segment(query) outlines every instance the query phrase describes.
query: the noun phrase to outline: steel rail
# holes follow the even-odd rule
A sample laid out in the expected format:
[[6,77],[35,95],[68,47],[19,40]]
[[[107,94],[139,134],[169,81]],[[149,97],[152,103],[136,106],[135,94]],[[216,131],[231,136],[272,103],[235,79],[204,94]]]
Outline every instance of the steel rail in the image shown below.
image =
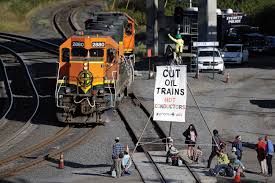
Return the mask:
[[67,38],[66,34],[65,34],[60,26],[57,22],[59,21],[57,19],[59,18],[57,16],[59,15],[56,13],[53,18],[53,24],[58,33],[62,36],[63,39],[67,39]]
[[[54,44],[43,41],[36,39],[23,36],[16,35],[4,33],[0,33],[0,38],[9,40],[23,43],[37,48],[37,47],[41,49],[54,54],[57,55],[59,54],[59,50],[58,52],[59,47],[58,45],[54,45]],[[45,44],[44,45],[48,47],[45,47],[35,43]],[[48,48],[51,47],[53,48]]]
[[16,167],[8,169],[3,172],[0,172],[0,177],[3,178],[8,177],[34,166],[41,163],[53,158],[54,158],[60,154],[78,145],[87,138],[90,134],[96,127],[92,127],[79,137],[77,139],[71,140],[69,141],[72,143],[69,143],[65,144],[62,148],[54,150],[51,151],[46,154],[40,156],[36,159],[22,165],[20,165]]
[[[150,113],[143,104],[141,100],[133,93],[132,92],[129,96],[132,100],[136,100],[138,104],[137,106],[139,106],[149,119],[152,123],[156,132],[160,138],[161,139],[167,138],[164,131],[162,129],[157,123],[157,122],[152,119]],[[151,161],[154,165],[155,168],[161,177],[162,181],[165,182],[166,182],[161,172],[153,160],[151,156],[147,150],[146,151],[146,147],[138,146],[139,149],[142,149],[143,152],[145,152],[147,156]],[[190,166],[184,161],[183,162],[184,164],[189,171],[191,175],[192,175],[196,182],[200,183],[201,181],[196,173],[192,171]],[[132,128],[127,123],[126,118],[123,116],[122,119],[128,128]],[[118,112],[120,116],[123,115],[122,113],[118,108]],[[137,137],[134,138],[135,143],[137,143]],[[133,129],[130,129],[130,133],[133,134],[134,134],[132,130]]]
[[[122,111],[118,108],[117,109],[118,115],[119,115],[121,119],[124,123],[128,132],[130,135],[135,145],[136,144],[138,143],[139,136],[138,138],[137,136],[134,132],[130,124],[128,123],[126,118]],[[146,147],[140,146],[138,146],[137,149],[137,151],[142,152],[144,152],[146,156],[148,159],[149,160],[153,163],[155,171],[157,172],[161,181],[161,182],[165,183],[166,182],[164,177],[160,170],[155,163],[149,153]],[[138,167],[137,170],[139,171]]]
[[59,47],[59,45],[51,43],[52,42],[49,42],[42,40],[29,37],[15,34],[8,33],[2,32],[0,32],[0,35],[8,36],[18,38],[25,39],[31,41],[38,42],[44,44],[48,46],[50,46],[58,49]]
[[[75,12],[74,11],[72,12],[65,18],[64,17],[61,18],[59,14],[61,14],[62,11],[64,11],[64,9],[62,9],[55,13],[55,14],[53,18],[53,24],[58,33],[62,36],[63,39],[69,39],[67,38],[73,34],[71,32],[75,33],[73,32],[77,31],[77,29],[75,25],[74,26],[73,16]],[[64,22],[65,19],[68,23],[67,25],[62,27],[59,22]],[[62,18],[64,19],[63,21]],[[68,32],[69,30],[69,34]]]
[[32,126],[31,121],[35,115],[38,110],[40,103],[38,91],[37,91],[30,73],[26,65],[21,57],[14,51],[8,47],[1,45],[0,44],[0,48],[1,48],[7,51],[12,55],[18,60],[20,64],[23,68],[27,76],[29,82],[34,94],[34,99],[36,103],[35,109],[31,116],[29,117],[27,121],[22,128],[21,128],[10,137],[4,141],[5,142],[0,143],[0,147],[1,147],[7,144],[11,141],[13,140],[19,135],[27,129]]
[[5,113],[0,119],[1,122],[4,118],[5,120],[8,113],[9,113],[12,107],[13,103],[14,100],[13,95],[10,84],[9,82],[7,73],[4,63],[0,57],[0,67],[2,68],[4,75],[5,80],[4,81],[5,85],[6,93],[8,93],[9,97],[9,106]]
[[73,129],[68,125],[66,126],[60,130],[55,134],[46,139],[41,142],[23,150],[17,153],[6,158],[0,160],[0,166],[6,165],[7,164],[18,159],[26,157],[26,156],[31,154],[40,150],[46,146],[47,146],[55,142],[63,137],[67,134]]
[[[166,136],[164,131],[162,129],[158,124],[157,122],[152,119],[154,118],[151,118],[151,121],[152,123],[159,132],[160,135],[161,133],[160,138],[167,138],[167,136]],[[131,98],[132,97],[139,101],[140,105],[140,107],[145,113],[149,118],[150,114],[149,112],[143,104],[141,100],[133,93],[132,94]],[[200,183],[202,181],[199,178],[199,177],[196,173],[192,171],[190,166],[184,161],[183,162],[196,181],[196,182]],[[165,136],[162,136],[163,135]]]

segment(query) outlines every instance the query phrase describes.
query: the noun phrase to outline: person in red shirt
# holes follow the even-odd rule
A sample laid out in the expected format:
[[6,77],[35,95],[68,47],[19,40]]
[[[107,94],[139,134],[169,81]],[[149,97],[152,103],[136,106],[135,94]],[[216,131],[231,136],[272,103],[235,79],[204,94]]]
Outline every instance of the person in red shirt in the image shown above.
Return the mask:
[[258,141],[259,140],[256,146],[257,156],[259,163],[261,167],[261,173],[265,175],[267,175],[267,170],[266,155],[266,144],[262,137],[259,137]]

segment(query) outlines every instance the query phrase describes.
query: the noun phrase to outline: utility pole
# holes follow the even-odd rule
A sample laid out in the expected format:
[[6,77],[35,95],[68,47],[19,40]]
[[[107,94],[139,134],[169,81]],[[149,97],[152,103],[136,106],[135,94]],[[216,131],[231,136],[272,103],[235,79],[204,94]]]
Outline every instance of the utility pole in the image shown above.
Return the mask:
[[154,56],[158,56],[158,0],[154,0]]

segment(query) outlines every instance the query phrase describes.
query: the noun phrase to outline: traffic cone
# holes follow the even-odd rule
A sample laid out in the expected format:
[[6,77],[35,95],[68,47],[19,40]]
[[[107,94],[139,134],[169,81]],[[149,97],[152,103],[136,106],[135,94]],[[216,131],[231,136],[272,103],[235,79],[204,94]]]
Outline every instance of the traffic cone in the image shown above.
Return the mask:
[[240,183],[241,181],[240,170],[238,169],[234,178],[234,183]]
[[60,155],[60,159],[58,168],[60,169],[64,169],[64,156],[63,151]]
[[225,83],[228,83],[229,81],[230,75],[229,77],[229,72],[228,72],[225,79]]

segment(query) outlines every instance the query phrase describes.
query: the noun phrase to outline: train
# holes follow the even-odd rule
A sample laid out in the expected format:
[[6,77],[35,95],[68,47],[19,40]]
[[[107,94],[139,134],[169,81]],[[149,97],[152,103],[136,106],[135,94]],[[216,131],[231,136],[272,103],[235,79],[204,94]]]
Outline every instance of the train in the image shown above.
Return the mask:
[[125,13],[119,12],[96,12],[91,15],[91,18],[85,21],[85,29],[82,31],[77,31],[63,43],[59,47],[59,58],[55,96],[57,110],[56,114],[59,121],[65,123],[87,123],[79,117],[85,116],[94,117],[90,122],[104,124],[105,122],[102,118],[102,114],[109,110],[117,107],[124,97],[128,95],[132,84],[134,80],[134,71],[135,57],[134,53],[135,45],[135,20]]

